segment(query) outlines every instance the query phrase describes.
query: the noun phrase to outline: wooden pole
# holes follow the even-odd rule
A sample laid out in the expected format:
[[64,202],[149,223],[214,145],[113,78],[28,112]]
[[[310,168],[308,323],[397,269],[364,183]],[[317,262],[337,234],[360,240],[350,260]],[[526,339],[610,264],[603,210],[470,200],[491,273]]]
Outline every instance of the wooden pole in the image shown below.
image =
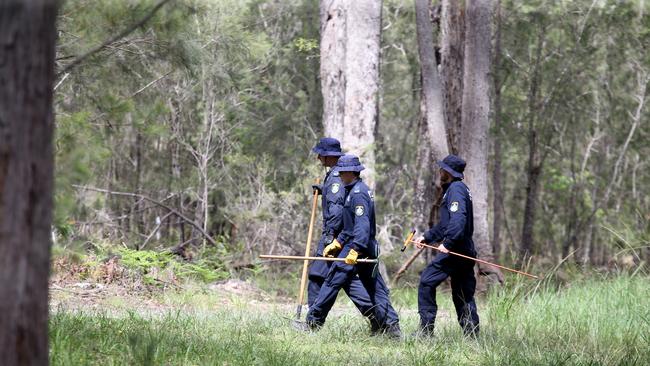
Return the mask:
[[[305,253],[305,257],[308,257],[310,254],[312,237],[314,224],[319,193],[317,189],[314,189],[311,213],[307,240]],[[304,301],[304,295],[307,282],[308,268],[309,260],[305,259],[303,265],[303,269],[301,278],[298,302],[296,313],[296,319],[300,319],[301,315],[302,308]],[[316,179],[315,183],[318,184],[320,180]]]
[[[513,269],[486,261],[450,251],[448,251],[449,254],[457,256],[495,267],[509,271],[515,273],[537,279],[539,279],[539,277],[531,274]],[[402,250],[403,252],[409,242],[417,244],[423,247],[434,249],[440,251],[438,247],[415,241],[411,239],[414,235],[416,231],[412,231],[406,239],[403,246]]]
[[[335,262],[344,262],[345,258],[324,257],[302,256],[296,256],[274,255],[260,255],[260,258],[267,259],[272,259],[295,260],[300,260],[311,261],[315,260]],[[357,263],[366,263],[375,264],[379,262],[378,259],[357,259]]]

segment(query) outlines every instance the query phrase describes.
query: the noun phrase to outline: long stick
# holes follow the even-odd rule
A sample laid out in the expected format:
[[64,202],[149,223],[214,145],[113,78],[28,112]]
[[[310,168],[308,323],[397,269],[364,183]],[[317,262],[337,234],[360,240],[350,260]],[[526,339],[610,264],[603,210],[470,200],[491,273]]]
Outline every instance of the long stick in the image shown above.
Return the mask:
[[[502,269],[522,275],[537,279],[539,279],[539,277],[531,274],[506,267],[479,259],[468,256],[454,252],[448,251],[449,254],[457,256],[495,267]],[[422,246],[440,251],[438,247],[418,242],[411,239],[414,234],[414,230],[407,238],[404,243],[402,250],[406,248],[406,247],[409,242],[421,245]]]
[[[320,257],[306,256],[295,256],[273,255],[260,255],[260,258],[267,259],[273,259],[296,260],[314,261],[313,260],[319,261],[340,262],[344,262],[345,258]],[[357,259],[357,263],[369,263],[374,264],[378,263],[378,259]]]
[[[313,196],[312,209],[310,219],[306,248],[305,253],[305,257],[309,256],[310,254],[312,237],[316,211],[318,200],[319,192],[315,188]],[[304,259],[303,269],[301,279],[299,296],[297,308],[296,313],[296,319],[300,319],[301,316],[302,306],[304,302],[304,295],[307,282],[308,267],[309,261]],[[316,184],[320,181],[317,179]]]

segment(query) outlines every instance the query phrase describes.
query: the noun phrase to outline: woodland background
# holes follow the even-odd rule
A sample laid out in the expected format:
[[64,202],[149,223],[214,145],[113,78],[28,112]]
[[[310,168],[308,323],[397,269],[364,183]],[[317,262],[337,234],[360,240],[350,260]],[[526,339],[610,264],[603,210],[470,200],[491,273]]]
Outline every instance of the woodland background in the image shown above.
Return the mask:
[[[311,182],[324,174],[310,149],[322,135],[333,130],[327,119],[332,113],[324,101],[326,69],[320,65],[337,59],[321,46],[321,26],[325,25],[318,1],[162,1],[72,1],[65,1],[58,18],[55,97],[56,129],[55,246],[67,250],[146,250],[175,253],[188,261],[206,260],[225,277],[260,264],[256,256],[263,253],[303,255],[309,215]],[[488,219],[487,234],[479,239],[483,258],[492,254],[497,261],[551,267],[566,259],[582,267],[638,266],[650,256],[650,210],[648,162],[647,87],[650,76],[650,17],[643,1],[494,1],[483,24],[489,44],[476,50],[478,59],[489,66],[486,126],[454,130],[453,83],[463,77],[445,63],[463,53],[460,45],[445,48],[445,44],[464,37],[465,4],[387,0],[376,6],[379,36],[376,51],[376,115],[358,140],[342,139],[344,148],[354,149],[362,139],[364,156],[374,171],[380,241],[390,276],[405,259],[396,249],[410,228],[426,229],[434,196],[433,160],[442,155],[428,134],[425,110],[426,55],[419,55],[417,24],[428,22],[430,45],[439,66],[438,92],[443,94],[445,122],[451,149],[483,131],[485,178],[481,187],[470,184],[472,190],[485,190],[488,205],[476,214]],[[145,24],[76,64],[71,61],[152,13],[153,6],[160,6]],[[420,23],[416,23],[416,5],[425,11]],[[350,20],[346,26],[363,28],[369,24]],[[263,267],[270,272],[281,269],[279,264]],[[347,124],[348,131],[363,128]]]

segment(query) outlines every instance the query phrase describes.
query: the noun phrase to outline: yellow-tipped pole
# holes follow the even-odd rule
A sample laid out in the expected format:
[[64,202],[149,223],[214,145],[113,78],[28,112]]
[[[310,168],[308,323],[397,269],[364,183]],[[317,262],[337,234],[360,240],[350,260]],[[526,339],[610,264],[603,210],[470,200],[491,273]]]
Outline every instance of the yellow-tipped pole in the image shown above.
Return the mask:
[[[326,257],[302,256],[297,256],[275,255],[261,255],[258,257],[265,259],[293,260],[317,261],[340,262],[344,262],[346,258]],[[357,263],[371,264],[375,264],[379,262],[378,259],[357,259]]]
[[[309,227],[305,253],[305,257],[308,257],[310,254],[312,237],[318,199],[319,194],[318,190],[314,189]],[[302,307],[304,303],[304,299],[305,289],[307,284],[307,280],[308,268],[309,260],[305,259],[304,261],[300,285],[298,304],[296,312],[296,319],[300,319],[301,315]],[[316,179],[315,184],[319,183],[319,179]]]
[[[468,256],[459,253],[448,251],[448,254],[450,254],[477,262],[492,266],[508,271],[535,279],[539,279],[539,277],[522,271],[520,271],[503,266]],[[405,249],[409,242],[417,244],[421,246],[433,249],[440,251],[440,249],[434,246],[412,240],[412,239],[415,234],[415,230],[410,233],[403,245],[402,251]]]

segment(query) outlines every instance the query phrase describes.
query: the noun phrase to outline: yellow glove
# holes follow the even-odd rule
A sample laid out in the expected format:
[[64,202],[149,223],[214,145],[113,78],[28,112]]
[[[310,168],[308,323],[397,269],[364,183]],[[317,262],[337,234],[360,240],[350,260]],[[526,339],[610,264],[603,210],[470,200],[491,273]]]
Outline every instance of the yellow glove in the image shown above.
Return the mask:
[[345,263],[349,265],[353,265],[357,264],[358,252],[353,249],[351,249],[345,259]]
[[338,254],[338,253],[342,248],[342,246],[335,238],[331,243],[324,248],[323,255],[325,257],[333,257]]

